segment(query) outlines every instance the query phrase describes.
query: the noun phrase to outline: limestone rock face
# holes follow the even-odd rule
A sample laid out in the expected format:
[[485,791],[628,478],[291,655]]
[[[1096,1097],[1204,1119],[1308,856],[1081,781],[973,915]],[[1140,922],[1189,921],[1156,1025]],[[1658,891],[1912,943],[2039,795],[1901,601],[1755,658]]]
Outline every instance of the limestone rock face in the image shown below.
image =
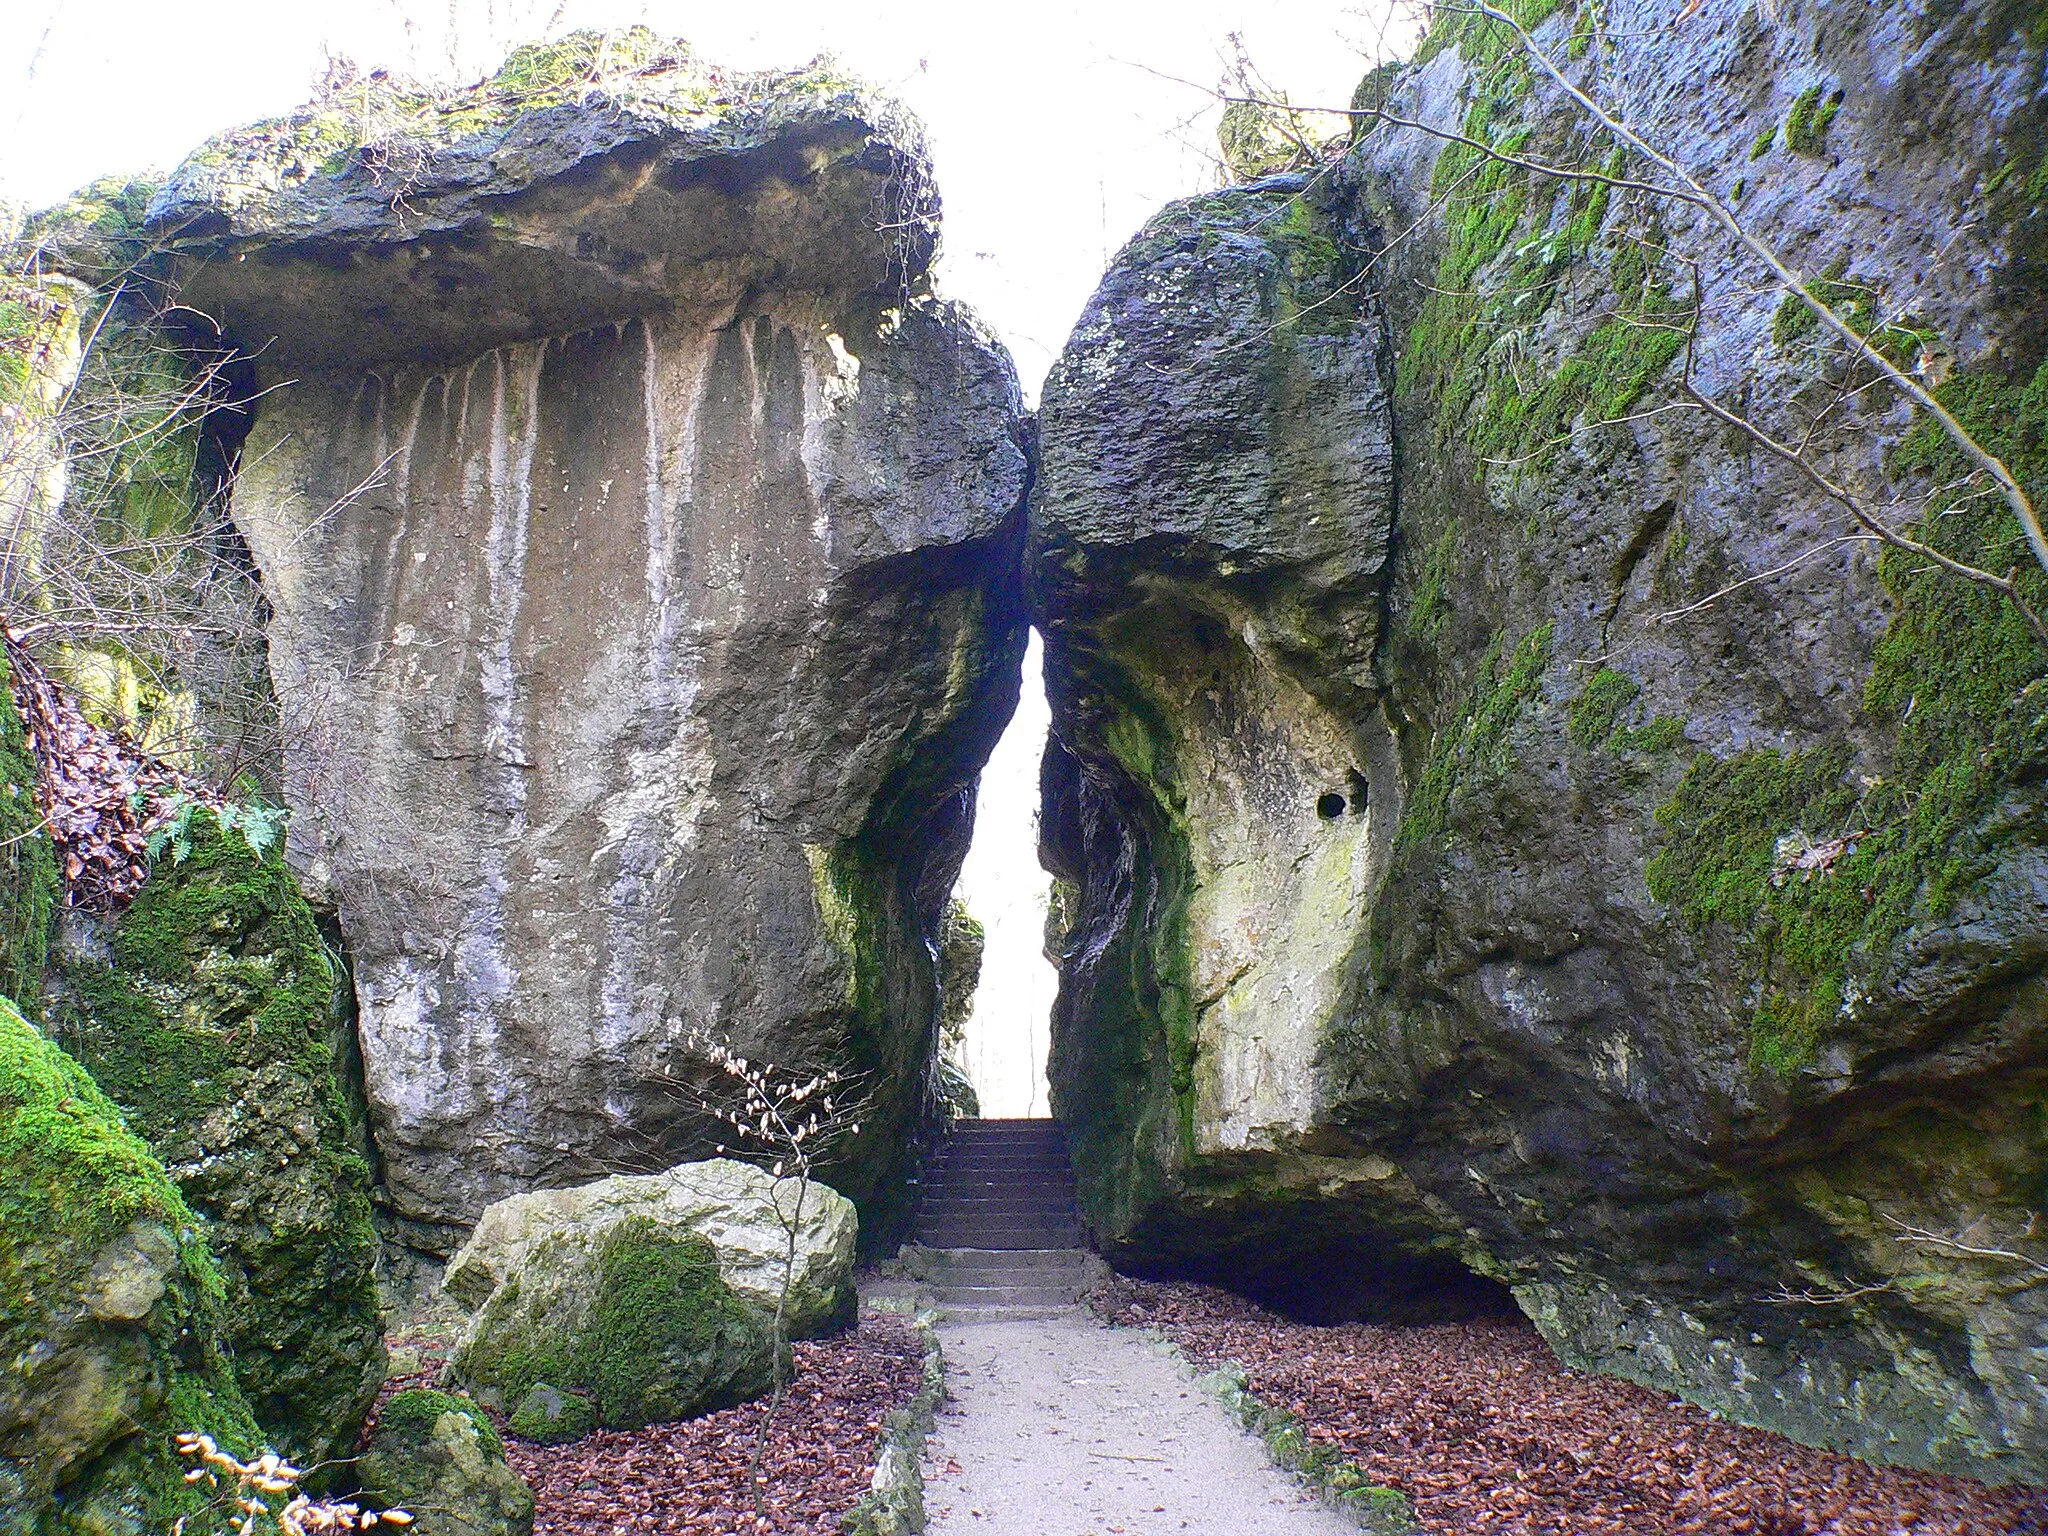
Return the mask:
[[[1117,260],[1048,388],[1030,550],[1055,716],[1044,823],[1049,862],[1075,885],[1051,1071],[1095,1232],[1124,1265],[1192,1268],[1335,1313],[1425,1305],[1459,1264],[1506,1283],[1563,1356],[1860,1455],[2007,1479],[2048,1480],[2047,1316],[2037,1224],[2048,1053],[2044,656],[2009,607],[1860,541],[1801,476],[1676,403],[1695,255],[1705,304],[1691,366],[1699,387],[1796,439],[1821,410],[1830,470],[1949,551],[2048,590],[1994,499],[1957,500],[1960,456],[1853,380],[1810,318],[1767,293],[1694,209],[1529,173],[1383,124],[1313,186],[1267,181],[1169,211]],[[1537,34],[1740,212],[1846,314],[1912,317],[1891,346],[2038,492],[2048,491],[2048,299],[2041,41],[1999,6],[1966,3],[1930,13],[1711,7],[1673,28],[1640,5],[1551,15]],[[1590,169],[1612,150],[1488,23],[1448,15],[1390,95],[1395,114]],[[1334,246],[1349,334],[1311,336],[1335,306],[1291,305],[1279,255],[1293,198]],[[1352,481],[1326,502],[1277,475],[1276,441],[1310,441]],[[1356,368],[1308,376],[1274,358],[1297,335]]]
[[1015,373],[1000,346],[926,284],[936,205],[917,128],[889,105],[823,71],[734,77],[658,52],[555,77],[529,57],[455,106],[390,105],[376,133],[321,108],[216,142],[177,172],[152,204],[187,297],[293,385],[258,401],[232,504],[273,606],[269,659],[286,719],[295,852],[338,903],[355,962],[368,1086],[391,1202],[412,1241],[445,1250],[490,1202],[516,1191],[709,1150],[672,1088],[678,1038],[702,1028],[751,1058],[866,1073],[875,1111],[836,1180],[867,1201],[924,1110],[937,1000],[930,953],[973,810],[969,788],[1013,700],[1023,633],[1015,560],[1026,474]]
[[364,1502],[376,1509],[403,1509],[415,1517],[411,1528],[431,1536],[529,1536],[536,1504],[532,1492],[506,1462],[502,1442],[490,1420],[470,1401],[450,1393],[415,1389],[395,1394],[383,1407],[377,1427],[356,1466]]
[[90,1532],[134,1536],[161,1530],[195,1507],[170,1438],[179,1431],[212,1433],[220,1443],[249,1455],[256,1432],[230,1369],[219,1279],[200,1226],[160,1164],[80,1067],[0,999],[0,1358],[0,1530],[9,1534]]
[[572,1231],[594,1240],[625,1221],[650,1221],[665,1232],[695,1232],[715,1248],[720,1276],[733,1291],[772,1314],[782,1287],[789,1240],[784,1215],[797,1221],[795,1260],[791,1268],[786,1317],[790,1337],[809,1337],[834,1323],[845,1312],[855,1252],[857,1218],[851,1201],[815,1181],[803,1193],[801,1213],[797,1209],[798,1185],[728,1158],[684,1164],[656,1176],[619,1175],[574,1188],[534,1192],[505,1199],[487,1209],[462,1249],[449,1261],[442,1284],[450,1296],[474,1313],[523,1270],[539,1246]]
[[1393,522],[1393,425],[1386,337],[1376,304],[1347,284],[1360,233],[1302,177],[1279,177],[1167,209],[1124,251],[1088,308],[1046,388],[1030,557],[1057,731],[1047,760],[1044,835],[1049,865],[1084,892],[1078,919],[1066,934],[1052,1076],[1055,1110],[1076,1135],[1076,1162],[1099,1237],[1135,1253],[1164,1214],[1158,1182],[1187,1161],[1298,1150],[1321,1129],[1314,1061],[1342,1017],[1351,951],[1387,857],[1400,794],[1391,735],[1376,713],[1372,663],[1378,632],[1378,592]]

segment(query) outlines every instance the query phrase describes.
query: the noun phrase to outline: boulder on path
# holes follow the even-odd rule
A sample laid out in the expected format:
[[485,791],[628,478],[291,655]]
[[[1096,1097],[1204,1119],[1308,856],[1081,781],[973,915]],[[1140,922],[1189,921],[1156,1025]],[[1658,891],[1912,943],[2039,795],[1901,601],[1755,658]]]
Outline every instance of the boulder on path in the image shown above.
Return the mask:
[[532,1492],[506,1462],[502,1441],[489,1419],[473,1402],[447,1392],[416,1389],[395,1394],[385,1405],[368,1446],[357,1465],[364,1502],[380,1509],[403,1509],[415,1517],[411,1530],[421,1536],[529,1536],[536,1506]]

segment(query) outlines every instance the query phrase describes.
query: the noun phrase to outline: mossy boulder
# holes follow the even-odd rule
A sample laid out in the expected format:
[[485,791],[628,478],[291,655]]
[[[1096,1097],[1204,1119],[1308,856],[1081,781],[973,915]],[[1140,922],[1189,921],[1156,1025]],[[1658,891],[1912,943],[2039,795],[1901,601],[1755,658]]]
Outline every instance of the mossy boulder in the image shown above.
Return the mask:
[[171,1438],[180,1431],[204,1432],[246,1455],[257,1434],[230,1367],[225,1289],[198,1220],[157,1158],[83,1069],[0,998],[0,1362],[0,1531],[12,1536],[78,1532],[102,1536],[156,1536],[195,1506]]
[[[814,1179],[803,1192],[799,1211],[797,1181],[775,1179],[763,1170],[727,1158],[681,1164],[659,1175],[618,1175],[569,1189],[537,1191],[508,1198],[489,1207],[445,1270],[443,1287],[459,1304],[476,1313],[533,1265],[535,1250],[569,1232],[596,1238],[623,1222],[644,1219],[666,1233],[695,1232],[715,1250],[721,1282],[765,1314],[774,1312],[788,1271],[785,1321],[788,1338],[812,1337],[847,1320],[852,1300],[851,1277],[859,1221],[849,1200]],[[789,1238],[784,1215],[797,1224],[794,1264],[787,1263]],[[558,1377],[542,1377],[562,1387],[573,1384]]]
[[369,1178],[330,1034],[334,975],[314,916],[276,852],[259,857],[239,833],[224,832],[203,811],[195,815],[182,860],[167,849],[140,896],[114,926],[97,955],[80,943],[63,954],[53,1011],[60,1035],[166,1164],[190,1204],[205,1217],[223,1278],[238,1375],[257,1418],[277,1449],[309,1462],[348,1454],[383,1374],[382,1326],[373,1273],[377,1244],[369,1200]]
[[425,1536],[529,1536],[536,1504],[532,1492],[506,1462],[503,1443],[490,1419],[471,1401],[456,1394],[415,1388],[396,1394],[386,1403],[357,1467],[362,1503],[378,1509],[400,1508],[415,1516],[411,1529]]
[[520,1438],[543,1444],[565,1443],[581,1438],[599,1426],[598,1406],[588,1394],[562,1391],[547,1383],[538,1383],[527,1391],[508,1418],[509,1429]]
[[477,1311],[452,1362],[456,1377],[487,1403],[524,1406],[536,1387],[549,1383],[589,1395],[601,1423],[620,1429],[679,1419],[749,1400],[774,1384],[775,1352],[769,1315],[736,1294],[720,1277],[718,1253],[704,1237],[635,1217],[598,1228],[567,1227],[530,1246],[519,1266]]

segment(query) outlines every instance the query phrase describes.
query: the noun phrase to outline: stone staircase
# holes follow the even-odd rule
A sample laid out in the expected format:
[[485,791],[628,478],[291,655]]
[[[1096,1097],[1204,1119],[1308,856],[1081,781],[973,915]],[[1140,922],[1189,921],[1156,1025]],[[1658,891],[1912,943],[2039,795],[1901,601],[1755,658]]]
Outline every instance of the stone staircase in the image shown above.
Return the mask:
[[1095,1274],[1098,1263],[1087,1250],[1077,1216],[1075,1187],[1063,1134],[1052,1120],[962,1120],[955,1123],[927,1178],[915,1229],[915,1246],[904,1257],[931,1303],[948,1316],[963,1321],[1045,1316],[1070,1308]]

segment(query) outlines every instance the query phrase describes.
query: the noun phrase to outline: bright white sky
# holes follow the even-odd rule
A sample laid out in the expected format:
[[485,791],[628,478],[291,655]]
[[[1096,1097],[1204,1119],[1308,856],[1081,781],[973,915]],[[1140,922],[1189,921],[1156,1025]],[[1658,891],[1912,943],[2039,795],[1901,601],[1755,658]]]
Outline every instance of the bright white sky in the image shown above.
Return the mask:
[[[1380,41],[1391,0],[1051,0],[1032,6],[954,0],[722,0],[0,0],[0,197],[42,207],[99,174],[169,168],[215,130],[288,111],[308,97],[327,50],[424,77],[475,79],[518,41],[579,26],[645,25],[691,42],[701,56],[736,67],[793,66],[824,50],[912,106],[929,128],[946,218],[939,285],[979,310],[1010,346],[1031,400],[1112,253],[1163,203],[1213,185],[1216,106],[1206,90],[1219,82],[1236,31],[1262,75],[1297,103],[1342,107],[1369,66],[1410,46],[1405,28]],[[990,930],[989,956],[970,1034],[971,1069],[989,1114],[1044,1114],[1044,1023],[1055,983],[1038,950],[1046,881],[1035,860],[1036,765],[1046,725],[1033,648],[1024,704],[987,775],[963,893]]]

